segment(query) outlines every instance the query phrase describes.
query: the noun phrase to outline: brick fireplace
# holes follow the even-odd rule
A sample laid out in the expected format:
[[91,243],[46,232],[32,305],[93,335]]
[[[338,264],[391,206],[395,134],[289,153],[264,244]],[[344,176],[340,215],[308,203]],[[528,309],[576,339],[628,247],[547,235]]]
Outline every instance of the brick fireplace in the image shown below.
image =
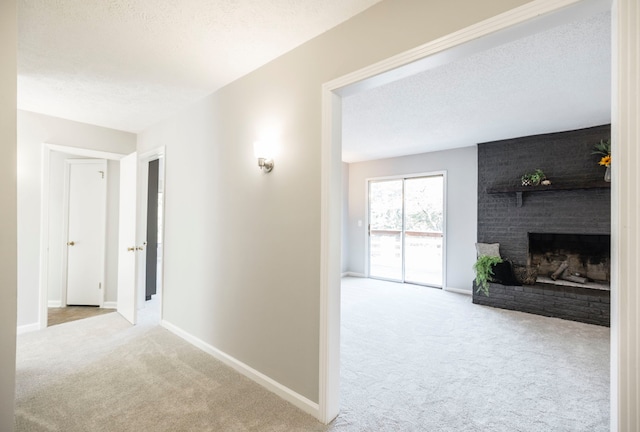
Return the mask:
[[[610,184],[603,181],[604,169],[597,165],[598,157],[592,154],[593,146],[601,140],[610,138],[610,125],[478,144],[478,243],[500,243],[501,256],[519,265],[533,265],[538,269],[539,279],[535,285],[511,286],[491,284],[489,297],[474,292],[473,299],[475,303],[608,326],[610,319],[609,303],[610,295]],[[552,182],[551,186],[523,187],[520,183],[521,175],[540,168]],[[568,267],[556,281],[549,277],[564,261]],[[573,278],[579,282],[567,281],[563,278]]]

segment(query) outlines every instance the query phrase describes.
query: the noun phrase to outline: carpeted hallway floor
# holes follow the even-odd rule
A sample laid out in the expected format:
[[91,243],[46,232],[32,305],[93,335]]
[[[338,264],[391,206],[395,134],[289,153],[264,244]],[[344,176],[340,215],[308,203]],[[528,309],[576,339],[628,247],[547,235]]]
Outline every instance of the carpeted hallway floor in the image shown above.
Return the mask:
[[346,277],[343,281],[341,414],[330,426],[323,425],[159,326],[153,318],[143,316],[139,325],[132,327],[116,313],[68,323],[18,337],[17,376],[17,431],[449,431],[607,431],[609,418],[609,329],[601,327],[472,305],[469,297],[427,288]]

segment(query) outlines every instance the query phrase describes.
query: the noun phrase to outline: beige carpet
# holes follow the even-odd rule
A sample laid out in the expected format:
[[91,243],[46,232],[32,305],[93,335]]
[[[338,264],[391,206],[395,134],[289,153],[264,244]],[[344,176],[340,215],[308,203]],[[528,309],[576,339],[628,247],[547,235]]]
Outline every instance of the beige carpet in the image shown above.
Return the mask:
[[355,278],[344,278],[343,282],[342,311],[342,412],[332,431],[382,431],[583,432],[609,431],[609,328],[471,304],[469,296],[428,288]]
[[20,336],[17,364],[17,431],[62,431],[66,432],[109,431],[259,431],[321,430],[320,425],[312,418],[160,327],[143,325],[132,327],[116,313],[54,326],[40,332]]
[[608,431],[609,401],[609,329],[602,327],[477,306],[468,297],[425,288],[348,278],[343,281],[342,380],[342,412],[333,424],[327,427],[155,324],[152,319],[143,319],[140,325],[132,327],[116,313],[59,325],[18,337],[16,430],[21,431],[481,431]]

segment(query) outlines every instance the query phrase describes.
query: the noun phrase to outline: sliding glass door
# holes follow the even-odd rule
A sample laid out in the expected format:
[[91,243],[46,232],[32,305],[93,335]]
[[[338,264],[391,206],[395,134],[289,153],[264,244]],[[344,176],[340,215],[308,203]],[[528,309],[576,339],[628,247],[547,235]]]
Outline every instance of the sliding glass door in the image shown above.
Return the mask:
[[403,235],[403,180],[398,180],[370,182],[369,187],[369,224],[370,277],[399,281],[403,280]]
[[404,209],[405,228],[404,233],[405,270],[404,281],[442,287],[443,256],[444,186],[443,175],[425,177],[404,179],[405,190]]
[[369,181],[369,277],[440,287],[443,283],[443,262],[444,190],[444,178],[443,174],[425,176]]

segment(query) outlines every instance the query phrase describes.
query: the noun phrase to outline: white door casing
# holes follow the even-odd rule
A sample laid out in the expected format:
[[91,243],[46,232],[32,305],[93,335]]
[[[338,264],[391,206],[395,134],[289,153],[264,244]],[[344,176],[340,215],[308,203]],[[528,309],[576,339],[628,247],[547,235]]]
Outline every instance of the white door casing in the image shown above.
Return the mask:
[[137,153],[135,152],[120,160],[120,197],[119,220],[118,267],[117,311],[132,324],[136,324],[136,269],[137,247],[136,243],[137,199]]
[[65,248],[67,253],[63,255],[63,273],[66,295],[63,304],[70,305],[85,305],[102,306],[104,299],[104,282],[106,231],[107,161],[102,159],[70,159],[65,162],[65,235],[66,241]]

